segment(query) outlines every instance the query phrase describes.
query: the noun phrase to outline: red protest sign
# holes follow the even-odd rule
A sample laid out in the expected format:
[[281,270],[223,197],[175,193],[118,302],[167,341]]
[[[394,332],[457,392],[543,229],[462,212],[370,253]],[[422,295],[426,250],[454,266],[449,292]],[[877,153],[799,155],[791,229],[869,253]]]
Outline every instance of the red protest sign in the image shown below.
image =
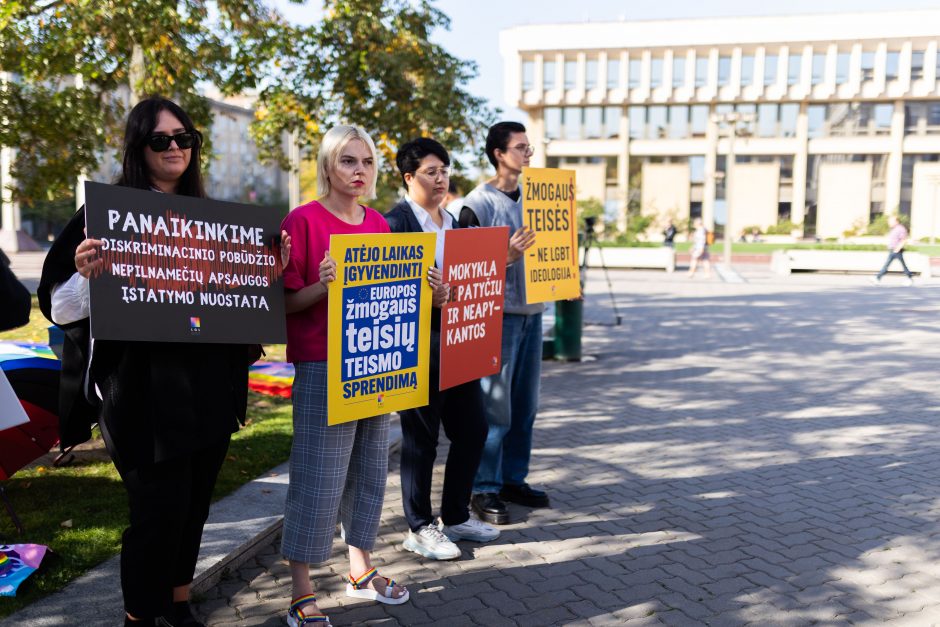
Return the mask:
[[509,227],[489,227],[466,229],[448,230],[445,235],[445,252],[442,272],[443,280],[451,285],[451,301],[442,308],[441,317],[440,390],[499,372],[501,364],[501,343],[506,264],[509,235]]

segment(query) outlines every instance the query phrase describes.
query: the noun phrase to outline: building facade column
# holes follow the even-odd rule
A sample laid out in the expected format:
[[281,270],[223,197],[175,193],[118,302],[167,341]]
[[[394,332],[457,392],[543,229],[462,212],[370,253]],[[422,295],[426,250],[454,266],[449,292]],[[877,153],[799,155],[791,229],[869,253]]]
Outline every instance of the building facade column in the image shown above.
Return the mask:
[[715,208],[717,185],[717,179],[718,125],[712,119],[714,112],[714,105],[709,105],[709,121],[706,128],[705,177],[703,188],[702,211],[702,219],[707,229],[713,232],[715,225]]
[[891,120],[890,151],[887,157],[885,180],[885,201],[884,212],[889,213],[898,213],[900,209],[903,156],[904,124],[905,107],[903,101],[899,100],[894,103],[894,109]]
[[795,225],[799,225],[802,231],[805,218],[806,208],[808,151],[808,104],[802,103],[797,119],[796,134],[798,148],[793,156],[792,179],[792,190],[790,220]]

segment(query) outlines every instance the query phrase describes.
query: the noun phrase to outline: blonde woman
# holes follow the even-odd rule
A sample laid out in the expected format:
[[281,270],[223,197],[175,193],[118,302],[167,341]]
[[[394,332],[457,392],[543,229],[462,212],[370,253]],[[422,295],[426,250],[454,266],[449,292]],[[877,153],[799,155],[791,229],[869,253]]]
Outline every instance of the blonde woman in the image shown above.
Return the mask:
[[291,237],[291,259],[284,272],[288,333],[287,358],[296,366],[292,397],[294,436],[290,459],[290,480],[283,527],[282,554],[289,560],[293,592],[287,623],[293,627],[330,624],[317,605],[309,572],[309,564],[324,562],[330,557],[337,515],[342,522],[349,556],[347,595],[392,604],[404,603],[410,597],[406,588],[378,574],[369,557],[377,534],[384,498],[388,461],[389,418],[388,414],[332,426],[327,424],[327,295],[329,283],[336,279],[336,264],[328,251],[330,234],[389,233],[389,227],[380,213],[359,203],[361,198],[374,198],[377,160],[374,142],[361,128],[339,125],[325,133],[318,156],[318,200],[292,210],[281,226]]

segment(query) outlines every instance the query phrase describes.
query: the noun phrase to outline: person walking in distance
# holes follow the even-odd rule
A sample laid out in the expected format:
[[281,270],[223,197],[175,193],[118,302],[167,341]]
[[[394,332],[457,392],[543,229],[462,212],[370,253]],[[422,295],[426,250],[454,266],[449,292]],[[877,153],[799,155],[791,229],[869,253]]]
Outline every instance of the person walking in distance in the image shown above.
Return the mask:
[[508,524],[509,515],[505,500],[529,507],[549,507],[549,498],[546,493],[527,485],[534,423],[538,408],[542,343],[542,304],[526,304],[523,255],[535,242],[535,233],[522,225],[522,190],[518,180],[534,151],[523,125],[515,122],[500,122],[490,128],[486,140],[486,155],[496,170],[496,176],[476,188],[466,197],[459,219],[461,226],[509,226],[511,230],[507,262],[505,305],[502,328],[501,371],[481,380],[486,417],[489,427],[486,443],[474,483],[471,505],[482,521],[493,524]]
[[706,278],[710,276],[710,257],[708,249],[708,232],[705,228],[701,218],[696,218],[693,222],[693,234],[690,266],[688,274],[690,277],[694,276],[699,262],[703,264]]
[[913,285],[912,273],[907,266],[903,256],[904,251],[904,247],[908,238],[908,232],[906,228],[900,221],[896,215],[893,214],[888,216],[888,222],[890,229],[888,235],[888,256],[884,265],[875,277],[872,278],[872,283],[879,284],[882,278],[887,272],[892,262],[896,259],[900,262],[903,270],[906,275],[906,285],[910,286]]

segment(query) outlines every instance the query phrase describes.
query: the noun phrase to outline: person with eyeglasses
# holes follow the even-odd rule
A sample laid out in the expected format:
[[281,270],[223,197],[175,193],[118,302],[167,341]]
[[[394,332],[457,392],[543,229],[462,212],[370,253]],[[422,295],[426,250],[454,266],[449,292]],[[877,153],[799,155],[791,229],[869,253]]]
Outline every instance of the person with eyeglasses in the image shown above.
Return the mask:
[[[402,432],[401,471],[402,501],[409,529],[402,548],[432,559],[443,560],[459,558],[462,550],[454,543],[461,540],[488,542],[499,537],[499,530],[470,516],[469,505],[474,477],[478,467],[487,431],[479,379],[444,390],[439,390],[441,307],[449,299],[449,286],[441,281],[440,270],[443,265],[446,232],[459,226],[455,218],[442,207],[450,179],[450,160],[447,150],[438,142],[429,138],[419,138],[405,144],[397,152],[396,161],[407,195],[384,216],[393,233],[430,232],[437,234],[434,269],[430,278],[433,289],[429,371],[430,385],[428,405],[399,412]],[[451,444],[446,461],[439,518],[433,517],[431,499],[432,479],[441,425]]]
[[[52,245],[44,263],[38,294],[42,313],[65,331],[60,402],[60,437],[64,447],[89,440],[91,423],[97,422],[110,455],[122,479],[128,496],[129,525],[123,534],[120,566],[126,626],[202,627],[189,606],[190,589],[214,486],[227,452],[231,435],[246,418],[248,367],[261,353],[259,345],[89,340],[88,282],[103,263],[100,253],[101,241],[85,237],[85,207],[78,211]],[[116,185],[176,195],[205,197],[200,166],[201,135],[185,111],[171,100],[153,96],[138,103],[129,114],[125,131],[122,170]],[[282,236],[282,264],[290,243]]]
[[507,254],[505,301],[502,329],[501,371],[481,380],[485,411],[489,429],[480,464],[475,478],[471,506],[483,521],[499,525],[511,522],[506,501],[533,508],[550,506],[548,494],[527,484],[531,453],[533,429],[538,407],[541,366],[543,304],[526,304],[523,255],[535,243],[535,233],[523,226],[522,190],[519,179],[534,152],[523,125],[516,122],[499,122],[489,129],[486,141],[486,155],[496,170],[496,176],[478,186],[466,196],[459,220],[461,226],[509,226],[512,233]]

